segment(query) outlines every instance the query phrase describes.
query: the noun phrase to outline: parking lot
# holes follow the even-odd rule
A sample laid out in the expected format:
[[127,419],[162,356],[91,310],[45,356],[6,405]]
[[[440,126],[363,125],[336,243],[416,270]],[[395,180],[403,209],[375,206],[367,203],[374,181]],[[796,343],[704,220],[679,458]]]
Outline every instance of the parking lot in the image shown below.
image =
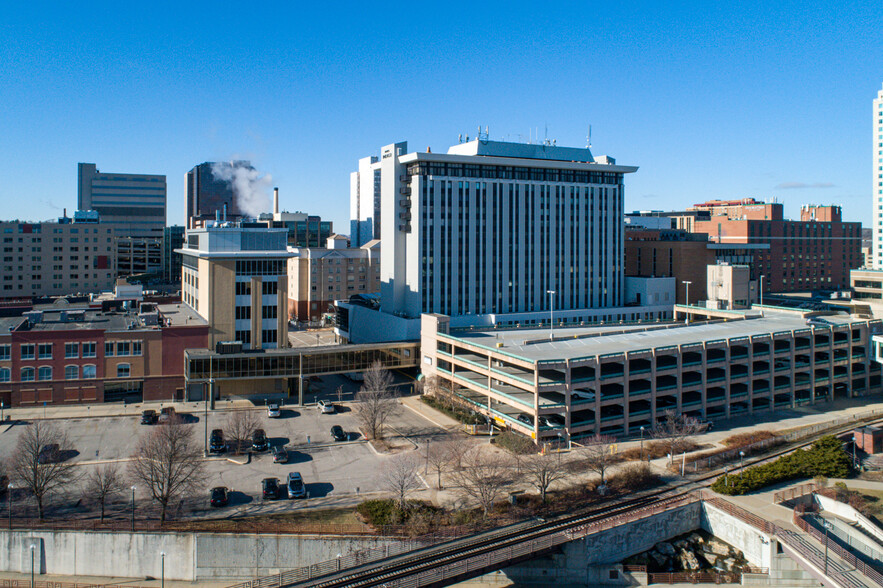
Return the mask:
[[[195,516],[229,516],[232,509],[242,514],[258,514],[313,507],[320,508],[357,503],[363,495],[381,491],[377,475],[388,455],[378,454],[359,433],[355,415],[345,401],[335,414],[321,414],[314,405],[305,407],[284,406],[279,418],[269,418],[265,407],[247,409],[225,410],[223,401],[217,410],[207,412],[194,405],[184,414],[186,426],[192,428],[198,447],[203,449],[206,434],[217,428],[224,430],[228,420],[237,410],[250,410],[257,417],[269,440],[271,447],[282,446],[289,451],[289,464],[276,464],[270,451],[249,455],[236,455],[231,451],[223,455],[212,455],[207,461],[207,476],[204,482],[204,500],[199,496],[188,502],[188,509]],[[117,461],[124,469],[140,438],[158,425],[140,425],[140,411],[133,409],[130,416],[88,417],[52,420],[53,424],[64,431],[76,452],[71,460],[83,466],[83,473],[100,464]],[[429,439],[449,434],[413,412],[403,409],[390,421],[387,432],[400,451],[413,451]],[[291,500],[261,501],[261,479],[274,476],[283,484],[289,472],[300,472],[304,480],[309,500]],[[19,424],[0,430],[0,460],[8,459],[15,449],[16,441],[26,425]],[[229,508],[211,510],[208,505],[209,488],[223,485],[231,490]],[[333,425],[340,425],[348,435],[349,441],[335,443],[329,431]],[[138,501],[148,497],[136,490]]]

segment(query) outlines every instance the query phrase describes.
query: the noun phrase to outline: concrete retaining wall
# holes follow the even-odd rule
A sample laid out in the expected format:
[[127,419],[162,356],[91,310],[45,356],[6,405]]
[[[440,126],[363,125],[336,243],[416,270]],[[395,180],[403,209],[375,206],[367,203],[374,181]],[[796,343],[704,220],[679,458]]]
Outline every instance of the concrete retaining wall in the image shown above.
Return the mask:
[[249,579],[336,558],[362,549],[385,546],[396,540],[365,537],[347,537],[274,535],[95,532],[79,531],[4,531],[0,532],[0,571],[29,573],[31,568],[31,545],[35,546],[34,552],[35,572],[43,574],[95,576],[159,577],[161,572],[161,553],[165,552],[165,577],[171,580],[199,580],[215,578],[236,579]]
[[875,524],[866,517],[852,507],[837,500],[818,494],[814,494],[813,496],[823,510],[855,523],[868,533],[875,537],[879,541],[883,544],[883,531]]
[[707,502],[702,502],[701,528],[723,541],[742,551],[746,559],[752,564],[759,567],[771,568],[772,556],[775,549],[775,540],[771,540],[770,536],[762,533],[754,527],[726,513]]

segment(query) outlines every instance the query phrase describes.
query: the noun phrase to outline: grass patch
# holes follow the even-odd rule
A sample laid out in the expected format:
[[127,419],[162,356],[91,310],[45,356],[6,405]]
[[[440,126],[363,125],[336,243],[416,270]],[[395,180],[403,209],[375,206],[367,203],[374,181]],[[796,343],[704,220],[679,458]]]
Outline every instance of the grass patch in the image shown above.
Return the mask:
[[748,432],[735,434],[727,438],[722,441],[723,445],[729,448],[735,448],[749,445],[756,443],[773,439],[778,437],[779,435],[771,431],[762,430]]
[[[644,442],[643,455],[643,460],[649,460],[667,457],[669,445],[660,441]],[[630,461],[639,461],[641,458],[641,447],[634,447],[620,453],[623,460]],[[689,453],[698,449],[703,446],[695,442],[689,441],[684,445],[684,450]]]
[[457,405],[444,398],[424,394],[419,397],[424,403],[431,407],[464,424],[482,424],[486,422],[484,417],[474,412]]

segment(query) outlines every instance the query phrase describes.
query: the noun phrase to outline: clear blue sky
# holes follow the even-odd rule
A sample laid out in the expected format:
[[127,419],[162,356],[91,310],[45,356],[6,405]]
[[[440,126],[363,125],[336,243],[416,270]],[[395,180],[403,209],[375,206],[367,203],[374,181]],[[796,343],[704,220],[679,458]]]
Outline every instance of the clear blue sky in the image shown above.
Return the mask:
[[298,3],[65,3],[22,2],[5,5],[0,23],[0,218],[50,219],[76,207],[76,163],[93,162],[103,171],[166,174],[169,180],[169,224],[184,221],[184,174],[202,161],[249,158],[280,187],[282,209],[308,211],[331,219],[339,232],[349,232],[349,176],[359,158],[378,153],[379,146],[406,139],[413,150],[445,151],[460,133],[474,135],[478,125],[489,126],[492,139],[526,140],[531,128],[565,146],[583,146],[591,123],[593,151],[641,168],[626,181],[626,209],[675,209],[709,198],[777,197],[793,217],[802,203],[840,203],[847,219],[869,223],[871,211],[871,102],[883,82],[883,6],[878,2],[698,2],[689,4],[592,2],[520,3]]

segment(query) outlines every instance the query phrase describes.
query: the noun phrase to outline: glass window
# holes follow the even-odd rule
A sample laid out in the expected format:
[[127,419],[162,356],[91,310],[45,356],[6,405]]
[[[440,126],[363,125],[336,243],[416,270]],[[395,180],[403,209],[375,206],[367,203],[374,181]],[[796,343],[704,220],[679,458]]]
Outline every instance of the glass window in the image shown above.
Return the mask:
[[96,342],[88,342],[82,344],[82,357],[87,358],[92,357],[96,357]]
[[35,370],[31,366],[26,368],[22,368],[21,373],[21,382],[31,382],[35,380]]
[[52,368],[49,366],[41,366],[38,370],[38,380],[43,381],[47,381],[52,379]]
[[39,359],[52,359],[52,343],[42,343],[38,345]]
[[126,341],[122,341],[117,343],[116,351],[117,356],[130,356],[130,342]]
[[21,344],[21,360],[31,359],[35,358],[35,344]]
[[79,367],[75,365],[70,365],[65,367],[65,380],[75,380],[79,379]]
[[135,356],[141,356],[142,354],[142,342],[140,341],[133,341],[132,344],[132,355]]
[[122,363],[117,365],[117,378],[128,378],[130,375],[130,364],[126,363]]
[[11,378],[11,372],[9,368],[0,368],[0,382],[10,382]]
[[106,342],[105,345],[105,355],[106,357],[110,357],[114,356],[114,342]]
[[82,375],[83,379],[92,379],[96,378],[96,366],[91,364],[86,365],[82,366]]
[[78,343],[65,343],[65,358],[77,358],[79,354],[79,347]]
[[5,360],[11,360],[11,345],[6,345],[0,345],[0,361]]

